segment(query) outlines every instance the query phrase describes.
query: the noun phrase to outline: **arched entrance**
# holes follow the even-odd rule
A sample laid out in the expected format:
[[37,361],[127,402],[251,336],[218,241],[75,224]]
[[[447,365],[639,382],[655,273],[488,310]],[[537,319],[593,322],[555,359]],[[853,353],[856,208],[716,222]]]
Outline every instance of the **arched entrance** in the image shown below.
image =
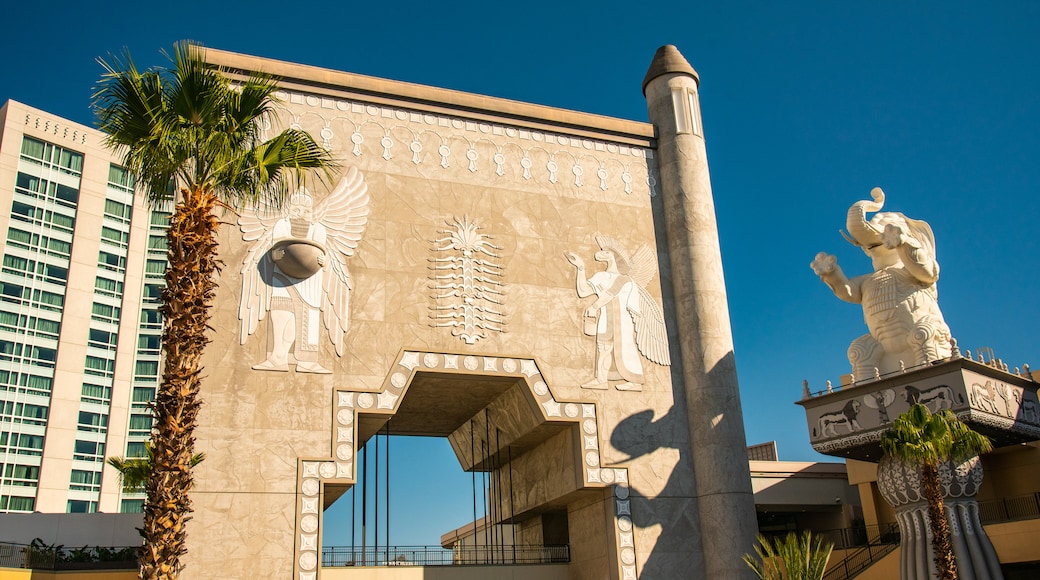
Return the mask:
[[499,506],[492,523],[521,523],[519,534],[542,534],[541,526],[530,526],[526,533],[522,522],[548,512],[568,511],[582,530],[582,541],[572,544],[572,563],[593,567],[606,565],[602,573],[613,579],[635,579],[635,551],[629,499],[627,469],[601,466],[599,424],[595,403],[559,400],[546,382],[533,358],[402,350],[378,391],[335,389],[333,402],[332,457],[299,458],[294,576],[300,580],[317,580],[320,569],[322,511],[358,481],[357,450],[392,419],[389,434],[401,435],[447,436],[463,469],[481,471],[504,465],[511,479],[508,505]]

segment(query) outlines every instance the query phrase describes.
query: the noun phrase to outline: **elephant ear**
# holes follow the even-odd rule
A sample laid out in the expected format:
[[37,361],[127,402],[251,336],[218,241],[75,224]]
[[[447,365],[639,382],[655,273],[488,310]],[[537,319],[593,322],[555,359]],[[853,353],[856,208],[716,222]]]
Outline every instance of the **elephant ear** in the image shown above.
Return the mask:
[[936,252],[934,235],[932,230],[928,223],[924,221],[904,217],[910,234],[933,259],[936,259]]

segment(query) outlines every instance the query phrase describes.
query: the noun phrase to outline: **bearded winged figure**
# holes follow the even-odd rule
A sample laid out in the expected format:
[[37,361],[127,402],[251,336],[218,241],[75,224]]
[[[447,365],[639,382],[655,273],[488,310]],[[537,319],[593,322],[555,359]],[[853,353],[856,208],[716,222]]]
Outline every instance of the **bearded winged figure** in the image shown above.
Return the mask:
[[608,236],[597,236],[596,240],[601,249],[595,255],[595,260],[605,264],[605,269],[586,279],[585,264],[577,254],[568,252],[565,257],[576,269],[576,290],[580,299],[596,294],[597,300],[583,311],[584,333],[596,337],[596,353],[594,378],[580,386],[589,389],[607,389],[610,381],[621,381],[615,388],[624,391],[640,391],[644,382],[642,363],[640,353],[652,362],[666,366],[670,364],[666,329],[661,309],[645,287],[656,273],[656,260],[653,252],[645,243],[631,256],[618,241]]
[[[939,265],[935,257],[935,242],[932,230],[926,222],[908,218],[901,213],[880,212],[886,197],[879,187],[871,191],[872,199],[855,202],[848,211],[847,226],[851,237],[842,232],[848,241],[861,248],[872,260],[874,272],[850,279],[845,276],[833,255],[818,253],[810,266],[841,300],[862,305],[869,333],[854,340],[847,351],[856,381],[947,358],[952,355],[952,336],[938,305],[936,284],[939,277]],[[869,221],[866,216],[868,212],[878,212]]]
[[242,266],[242,288],[239,316],[241,322],[240,343],[244,344],[264,319],[268,319],[267,359],[251,367],[255,370],[287,372],[292,362],[297,372],[326,374],[332,372],[319,363],[319,326],[324,325],[337,356],[343,356],[344,338],[349,326],[349,297],[353,284],[345,261],[353,256],[367,224],[369,197],[363,175],[352,167],[327,197],[316,205],[309,192],[303,187],[291,195],[285,208],[281,210],[263,206],[242,214],[238,221],[244,240],[251,243]]

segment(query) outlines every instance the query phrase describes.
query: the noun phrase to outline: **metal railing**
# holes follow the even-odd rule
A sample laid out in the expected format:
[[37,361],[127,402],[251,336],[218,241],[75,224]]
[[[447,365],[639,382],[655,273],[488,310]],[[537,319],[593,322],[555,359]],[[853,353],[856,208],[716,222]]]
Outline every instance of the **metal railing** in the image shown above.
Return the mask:
[[996,499],[978,503],[980,520],[985,524],[1010,521],[1040,518],[1040,493],[1034,493],[1028,495]]
[[861,526],[846,529],[825,531],[815,534],[832,542],[836,549],[856,549],[842,560],[829,567],[822,579],[827,580],[843,580],[854,577],[900,545],[900,533],[897,523],[888,523],[879,525]]
[[507,545],[505,546],[458,546],[449,550],[438,546],[395,546],[371,548],[329,546],[322,549],[322,567],[369,566],[442,566],[465,565],[502,565],[568,563],[570,559],[569,545],[552,546]]
[[[867,546],[872,543],[877,544],[893,541],[899,543],[899,532],[898,525],[894,523],[888,523],[879,525],[861,525],[848,528],[816,531],[812,532],[813,538],[818,537],[832,544],[834,549],[847,549]],[[784,537],[790,532],[785,531],[781,532],[768,532],[762,535],[771,540],[775,537]]]
[[47,545],[35,539],[30,545],[0,542],[0,567],[45,570],[114,570],[133,569],[137,567],[137,552],[140,547],[92,547],[68,548],[58,545]]

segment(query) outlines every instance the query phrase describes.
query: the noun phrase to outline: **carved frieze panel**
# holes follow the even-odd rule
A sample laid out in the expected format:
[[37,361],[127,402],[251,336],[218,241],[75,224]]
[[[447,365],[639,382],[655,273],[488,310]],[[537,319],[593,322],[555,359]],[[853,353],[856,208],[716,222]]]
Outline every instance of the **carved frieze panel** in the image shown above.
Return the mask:
[[525,181],[553,184],[564,183],[601,192],[619,191],[627,195],[636,194],[657,195],[658,179],[648,168],[647,160],[654,159],[654,149],[549,131],[539,130],[340,98],[283,90],[276,93],[281,113],[290,127],[305,128],[315,135],[327,149],[341,151],[359,159],[374,155],[386,161],[405,159],[413,166],[430,166],[444,172],[458,167],[473,175],[486,175],[493,179],[512,180],[515,175]]
[[890,426],[892,420],[916,402],[922,403],[933,412],[945,409],[951,410],[971,426],[990,437],[997,446],[1040,438],[1040,417],[1036,383],[1011,374],[964,359],[953,359],[944,363],[880,380],[862,382],[800,401],[805,408],[811,443],[821,453],[876,461],[880,455],[878,443],[882,432]]

